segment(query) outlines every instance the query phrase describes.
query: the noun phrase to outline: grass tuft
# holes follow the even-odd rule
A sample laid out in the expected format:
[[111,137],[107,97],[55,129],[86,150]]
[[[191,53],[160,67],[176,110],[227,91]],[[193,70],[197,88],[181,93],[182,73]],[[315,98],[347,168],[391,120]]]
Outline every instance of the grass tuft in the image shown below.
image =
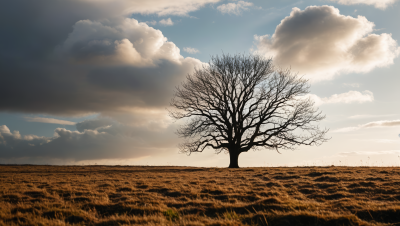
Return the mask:
[[171,221],[175,221],[174,222],[178,220],[179,220],[179,214],[176,210],[170,209],[167,210],[163,212],[163,213],[167,220]]

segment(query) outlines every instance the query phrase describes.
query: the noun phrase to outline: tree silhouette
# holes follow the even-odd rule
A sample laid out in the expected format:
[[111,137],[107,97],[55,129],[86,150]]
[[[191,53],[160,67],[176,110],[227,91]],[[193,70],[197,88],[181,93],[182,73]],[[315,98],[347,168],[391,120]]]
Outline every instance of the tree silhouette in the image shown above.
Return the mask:
[[170,110],[170,115],[175,119],[187,119],[177,132],[179,136],[185,138],[185,142],[180,145],[180,151],[184,153],[202,152],[207,147],[214,148],[217,154],[224,150],[230,154],[230,163],[229,168],[238,168],[238,158],[240,153],[262,148],[273,149],[279,152],[280,149],[294,149],[299,145],[319,145],[326,141],[325,135],[328,129],[322,130],[315,124],[325,118],[314,106],[314,102],[306,97],[310,88],[308,81],[291,73],[290,69],[275,69],[271,60],[255,55],[224,55],[212,57],[209,64],[187,76],[187,80],[177,87],[171,105],[174,109]]

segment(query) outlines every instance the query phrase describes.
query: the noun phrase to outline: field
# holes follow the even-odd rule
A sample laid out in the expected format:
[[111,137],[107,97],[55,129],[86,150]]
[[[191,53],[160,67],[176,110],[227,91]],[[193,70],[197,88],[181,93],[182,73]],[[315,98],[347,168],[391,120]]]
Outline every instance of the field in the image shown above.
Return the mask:
[[183,225],[371,225],[400,225],[400,168],[366,167],[303,167],[222,169],[222,168],[98,166],[4,166],[0,167],[0,225]]

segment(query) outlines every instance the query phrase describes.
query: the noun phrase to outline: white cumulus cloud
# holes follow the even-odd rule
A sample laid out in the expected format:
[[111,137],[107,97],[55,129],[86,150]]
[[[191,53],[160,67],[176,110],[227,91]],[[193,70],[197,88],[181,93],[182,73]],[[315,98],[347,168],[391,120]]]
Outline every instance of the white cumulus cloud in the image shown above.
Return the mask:
[[184,47],[183,50],[188,53],[190,54],[194,54],[199,53],[199,50],[195,48],[188,47]]
[[383,9],[385,9],[390,5],[394,4],[397,0],[330,0],[340,4],[349,5],[361,4],[372,5],[377,8],[385,10]]
[[163,19],[159,21],[160,24],[164,26],[170,26],[174,25],[174,22],[170,19],[172,18],[167,18],[169,19]]
[[340,73],[348,73],[352,72],[365,73],[379,67],[384,67],[393,64],[394,59],[399,55],[400,49],[396,41],[392,38],[391,34],[384,33],[380,34],[373,34],[374,23],[369,21],[363,16],[354,17],[341,15],[338,9],[331,6],[310,6],[303,10],[297,8],[293,8],[292,13],[281,21],[281,23],[277,26],[274,35],[255,36],[257,48],[254,52],[269,57],[274,57],[275,62],[279,65],[286,67],[290,66],[292,70],[300,72],[313,81],[326,80],[332,79],[336,75]]
[[126,18],[126,19],[109,24],[109,21],[102,22],[98,21],[82,20],[76,23],[73,31],[68,37],[63,46],[61,51],[67,54],[70,60],[80,63],[97,63],[103,65],[122,65],[145,66],[151,66],[157,64],[158,61],[163,59],[179,63],[185,59],[180,54],[179,48],[172,42],[168,42],[161,32],[151,27],[144,23],[140,23],[134,19]]
[[252,4],[254,3],[243,1],[239,1],[236,3],[231,3],[223,4],[217,7],[217,11],[218,10],[224,14],[232,14],[239,15],[245,10],[249,10],[249,7],[254,5]]

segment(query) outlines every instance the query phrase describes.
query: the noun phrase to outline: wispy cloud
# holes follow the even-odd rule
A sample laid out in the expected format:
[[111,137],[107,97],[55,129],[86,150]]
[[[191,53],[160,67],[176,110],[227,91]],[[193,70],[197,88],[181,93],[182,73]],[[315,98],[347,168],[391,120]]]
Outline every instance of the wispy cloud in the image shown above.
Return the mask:
[[343,103],[347,104],[352,103],[361,103],[372,102],[374,99],[373,93],[370,91],[366,90],[362,92],[355,91],[351,91],[344,93],[338,94],[334,94],[329,97],[327,97],[321,98],[314,94],[310,94],[306,96],[310,98],[314,101],[316,105],[331,104]]
[[223,4],[217,7],[217,11],[218,10],[224,14],[232,14],[239,15],[245,10],[249,10],[249,7],[254,5],[250,2],[240,1],[237,3],[233,3]]
[[355,88],[359,88],[360,86],[360,84],[358,83],[345,83],[342,85]]
[[[170,1],[164,0],[104,0],[81,0],[77,1],[73,1],[74,5],[78,2],[82,2],[87,4],[81,4],[85,7],[89,3],[91,3],[90,8],[96,8],[107,9],[99,12],[108,11],[122,13],[125,15],[128,15],[134,13],[147,14],[157,14],[158,16],[173,15],[184,16],[188,16],[188,13],[198,10],[206,5],[215,4],[221,0],[172,0]],[[55,1],[59,4],[59,1]]]
[[52,118],[34,117],[24,117],[25,120],[29,122],[33,122],[48,123],[52,124],[69,125],[75,125],[76,123],[71,121],[63,120]]
[[333,1],[340,3],[338,4],[350,5],[361,4],[372,5],[377,8],[384,10],[385,9],[390,5],[394,4],[397,0],[330,0]]
[[190,54],[194,54],[199,53],[199,50],[195,48],[188,47],[184,47],[183,50],[188,53]]
[[379,115],[370,115],[365,114],[361,115],[355,115],[348,117],[351,119],[359,119],[374,118],[378,118],[391,116],[395,116],[395,114]]
[[394,120],[392,121],[380,121],[370,122],[363,125],[362,126],[363,128],[378,127],[387,127],[396,126],[400,126],[400,120]]
[[347,127],[335,130],[332,132],[348,132],[355,131],[360,129],[378,127],[389,127],[400,126],[400,120],[394,120],[390,121],[377,121],[371,122],[353,127]]
[[166,26],[170,26],[174,25],[174,22],[170,19],[172,18],[167,18],[169,19],[163,19],[159,21],[160,24]]

